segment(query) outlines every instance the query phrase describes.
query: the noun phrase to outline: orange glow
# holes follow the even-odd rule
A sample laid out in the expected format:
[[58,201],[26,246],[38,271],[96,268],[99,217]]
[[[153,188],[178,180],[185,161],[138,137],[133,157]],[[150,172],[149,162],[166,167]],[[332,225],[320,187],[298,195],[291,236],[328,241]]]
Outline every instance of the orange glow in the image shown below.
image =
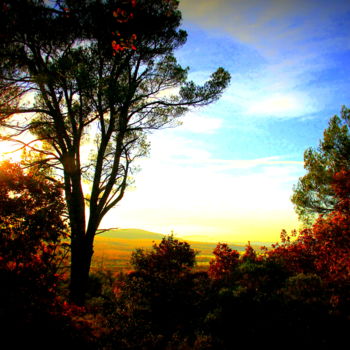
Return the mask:
[[21,150],[17,151],[20,147],[17,143],[17,145],[13,143],[6,141],[0,141],[0,161],[7,160],[11,160],[15,162],[19,162],[21,159],[22,152]]

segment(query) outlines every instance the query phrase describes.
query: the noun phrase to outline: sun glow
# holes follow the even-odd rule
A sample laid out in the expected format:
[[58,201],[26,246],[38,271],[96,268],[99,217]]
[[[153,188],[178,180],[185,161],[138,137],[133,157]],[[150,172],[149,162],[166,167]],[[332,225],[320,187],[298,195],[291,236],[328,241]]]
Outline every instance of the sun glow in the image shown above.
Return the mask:
[[17,162],[21,161],[22,157],[22,150],[18,149],[21,147],[19,145],[11,142],[5,141],[1,141],[0,144],[0,161],[9,160],[14,161],[12,162]]

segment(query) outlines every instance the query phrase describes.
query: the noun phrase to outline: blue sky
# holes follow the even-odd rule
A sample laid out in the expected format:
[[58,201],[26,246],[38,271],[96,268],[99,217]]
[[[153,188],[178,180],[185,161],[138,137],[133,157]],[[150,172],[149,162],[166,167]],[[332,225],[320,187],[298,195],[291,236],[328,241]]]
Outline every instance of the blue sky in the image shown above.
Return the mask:
[[190,79],[203,83],[217,67],[222,66],[232,74],[231,84],[219,101],[207,107],[189,112],[182,120],[182,126],[150,134],[151,148],[150,157],[140,163],[141,170],[136,177],[135,186],[104,221],[103,226],[144,228],[166,234],[173,230],[178,236],[217,241],[277,241],[282,228],[290,230],[299,226],[290,200],[293,186],[303,174],[303,153],[307,147],[316,147],[331,116],[339,113],[342,105],[350,105],[350,1],[252,0],[182,0],[179,5],[183,15],[183,27],[188,33],[188,42],[175,53],[181,65],[190,66]]

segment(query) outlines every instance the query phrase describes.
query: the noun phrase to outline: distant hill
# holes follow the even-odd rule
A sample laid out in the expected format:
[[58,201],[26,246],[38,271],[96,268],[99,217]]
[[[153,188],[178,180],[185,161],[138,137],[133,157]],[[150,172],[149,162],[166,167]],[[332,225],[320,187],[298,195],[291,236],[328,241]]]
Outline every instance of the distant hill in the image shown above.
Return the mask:
[[148,231],[139,229],[111,229],[100,234],[97,236],[112,238],[133,239],[131,240],[138,239],[161,240],[164,236],[164,234],[161,234]]
[[[131,268],[129,262],[131,254],[134,251],[138,248],[150,249],[154,243],[159,243],[164,236],[166,235],[139,229],[112,229],[96,235],[94,244],[93,269],[106,268],[113,270],[127,270]],[[180,240],[183,240],[189,243],[193,249],[199,252],[196,258],[198,266],[208,266],[209,262],[213,257],[213,251],[217,244],[213,242],[201,242],[184,239],[178,237],[174,237]],[[230,248],[242,252],[245,250],[245,244],[229,244]]]

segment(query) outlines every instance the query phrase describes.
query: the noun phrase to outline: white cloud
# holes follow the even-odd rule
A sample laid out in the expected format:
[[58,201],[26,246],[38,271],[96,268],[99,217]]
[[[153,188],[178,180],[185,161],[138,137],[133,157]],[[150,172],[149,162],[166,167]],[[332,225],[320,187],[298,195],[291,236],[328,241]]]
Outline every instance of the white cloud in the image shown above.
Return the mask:
[[246,112],[250,115],[261,116],[269,116],[283,118],[293,117],[297,117],[305,115],[305,114],[314,112],[316,110],[309,100],[308,102],[307,97],[298,96],[294,93],[288,94],[274,94],[265,96],[260,98],[249,105]]
[[144,161],[146,167],[153,160],[160,162],[162,164],[168,164],[180,162],[186,159],[197,160],[195,161],[201,162],[210,158],[210,152],[207,150],[203,141],[194,141],[188,138],[179,136],[180,127],[175,129],[161,130],[157,130],[157,133],[150,135],[149,140],[151,144],[151,158]]
[[270,0],[262,2],[258,0],[251,1],[229,0],[200,0],[196,1],[188,0],[182,0],[181,7],[185,21],[193,21],[202,27],[213,29],[219,28],[229,33],[241,42],[252,45],[265,55],[269,57],[279,57],[287,53],[291,54],[303,52],[321,48],[323,52],[329,52],[335,48],[340,48],[344,49],[349,47],[349,42],[346,25],[343,30],[336,38],[334,34],[338,30],[337,23],[334,19],[350,10],[349,2],[338,0],[331,2],[323,0],[310,0],[280,1]]
[[179,129],[184,131],[188,131],[193,133],[204,134],[210,134],[214,133],[221,128],[223,124],[223,120],[219,118],[210,117],[197,114],[193,113],[189,113],[181,120],[183,121],[182,125]]
[[302,81],[306,85],[311,78],[305,78],[312,73],[307,73],[302,68],[294,69],[289,63],[281,64],[275,66],[271,65],[266,65],[262,70],[251,75],[244,76],[244,74],[234,75],[232,79],[232,84],[222,97],[222,103],[226,103],[238,115],[254,117],[279,118],[279,119],[302,118],[321,111],[324,107],[325,100],[319,100],[320,86],[308,89],[297,84]]
[[[189,27],[189,36],[194,24],[202,30],[207,44],[202,48],[204,57],[209,43],[223,42],[222,46],[215,46],[219,56],[225,59],[222,64],[233,71],[231,87],[223,94],[223,100],[231,101],[236,113],[268,117],[303,118],[322,111],[339,98],[339,93],[346,88],[341,86],[342,82],[340,77],[333,79],[335,67],[339,72],[339,64],[347,59],[342,55],[350,49],[350,40],[348,34],[350,27],[347,17],[350,10],[350,3],[346,1],[336,0],[331,3],[325,0],[295,1],[282,0],[250,1],[228,0],[201,0],[195,1],[183,0],[180,5],[184,18],[184,23]],[[236,50],[244,51],[248,65],[242,59],[237,66],[238,55],[231,54]],[[257,65],[252,64],[255,58]]]

